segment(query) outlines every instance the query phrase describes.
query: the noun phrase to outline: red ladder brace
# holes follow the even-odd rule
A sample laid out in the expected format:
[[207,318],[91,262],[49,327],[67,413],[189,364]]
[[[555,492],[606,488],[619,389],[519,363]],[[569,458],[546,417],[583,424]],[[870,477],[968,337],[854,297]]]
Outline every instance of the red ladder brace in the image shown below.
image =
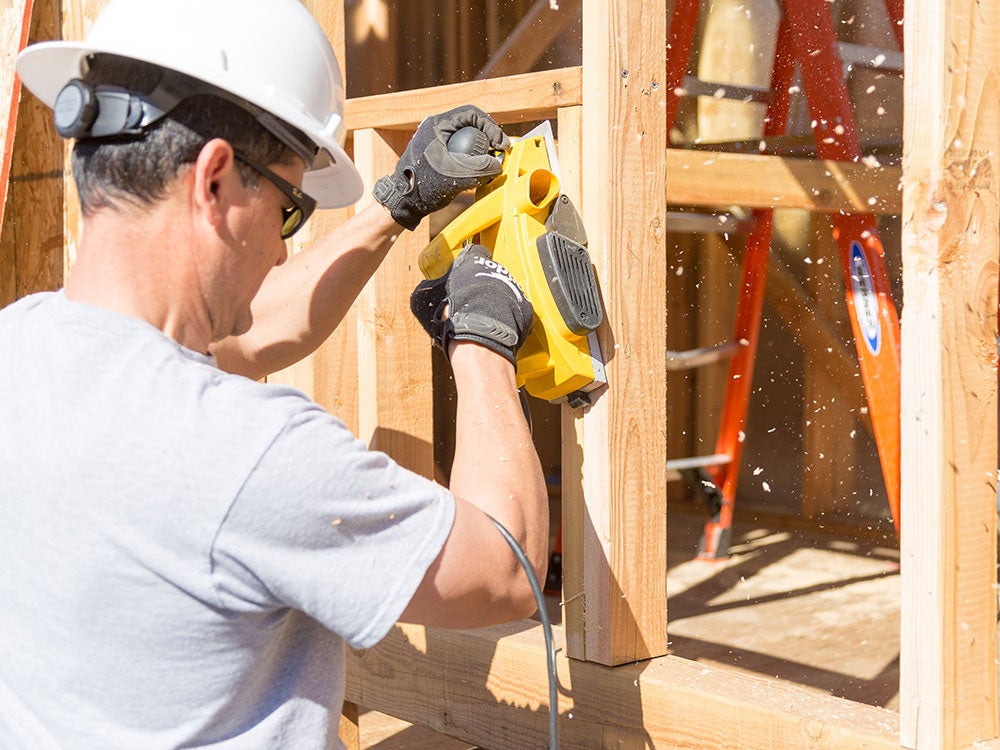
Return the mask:
[[[898,318],[892,298],[875,218],[872,214],[834,214],[832,221],[845,283],[846,300],[891,511],[897,533],[899,529],[900,440],[899,397],[900,363]],[[771,79],[772,98],[767,108],[764,130],[765,139],[786,133],[791,82],[796,60],[800,67],[820,159],[858,162],[862,156],[850,99],[847,93],[832,18],[823,0],[796,0],[784,3]],[[734,340],[743,342],[730,365],[715,453],[731,456],[730,462],[710,468],[710,475],[721,493],[721,507],[706,521],[699,557],[720,558],[728,555],[742,443],[750,397],[765,288],[765,277],[771,241],[773,210],[754,210],[756,226],[748,236],[735,324]],[[668,129],[673,123],[696,29],[699,0],[677,0],[668,39]],[[901,0],[886,0],[898,43],[902,44]]]

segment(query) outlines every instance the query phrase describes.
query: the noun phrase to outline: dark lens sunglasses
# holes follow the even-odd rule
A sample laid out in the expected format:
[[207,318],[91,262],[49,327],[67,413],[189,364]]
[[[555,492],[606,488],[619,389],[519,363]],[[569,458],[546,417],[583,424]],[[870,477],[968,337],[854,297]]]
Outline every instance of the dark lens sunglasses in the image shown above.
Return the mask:
[[293,206],[281,208],[283,220],[281,231],[281,239],[286,240],[293,236],[306,222],[314,211],[317,204],[316,200],[306,194],[300,189],[271,170],[249,158],[239,151],[234,151],[235,157],[268,180],[289,199]]

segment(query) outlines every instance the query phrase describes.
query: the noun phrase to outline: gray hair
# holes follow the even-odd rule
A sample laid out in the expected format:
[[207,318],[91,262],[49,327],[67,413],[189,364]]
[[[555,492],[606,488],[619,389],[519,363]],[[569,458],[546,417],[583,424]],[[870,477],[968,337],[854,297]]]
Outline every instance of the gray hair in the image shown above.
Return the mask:
[[[295,156],[294,152],[263,127],[252,114],[236,104],[211,94],[196,94],[183,100],[165,116],[138,135],[125,135],[101,138],[85,138],[76,142],[72,155],[72,168],[83,213],[86,217],[103,208],[114,208],[125,204],[139,206],[155,204],[165,196],[168,188],[185,166],[195,162],[203,146],[214,137],[223,139],[258,163],[291,163]],[[110,55],[97,55],[92,58],[85,79],[89,85],[115,85],[139,94],[151,92],[161,80],[162,70],[150,64]],[[242,182],[248,186],[258,185],[261,179],[253,170],[238,161]]]

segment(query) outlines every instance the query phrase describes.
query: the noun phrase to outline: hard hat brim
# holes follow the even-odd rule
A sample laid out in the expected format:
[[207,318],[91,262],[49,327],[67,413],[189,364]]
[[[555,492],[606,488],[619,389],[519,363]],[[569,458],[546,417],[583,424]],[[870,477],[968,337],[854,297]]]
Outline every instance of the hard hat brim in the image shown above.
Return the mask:
[[[275,115],[307,134],[321,150],[316,162],[304,175],[303,190],[317,201],[317,207],[322,209],[337,208],[352,205],[363,196],[364,186],[361,177],[341,145],[328,135],[317,131],[315,125],[299,121],[272,110],[270,103],[244,93],[242,97],[251,104]],[[105,52],[121,55],[118,51],[74,42],[53,41],[36,43],[26,48],[17,56],[15,66],[24,86],[48,106],[52,107],[63,86],[70,80],[83,76],[83,61],[88,55]],[[158,60],[137,58],[199,79],[198,74]],[[240,96],[242,92],[234,91],[235,95]]]

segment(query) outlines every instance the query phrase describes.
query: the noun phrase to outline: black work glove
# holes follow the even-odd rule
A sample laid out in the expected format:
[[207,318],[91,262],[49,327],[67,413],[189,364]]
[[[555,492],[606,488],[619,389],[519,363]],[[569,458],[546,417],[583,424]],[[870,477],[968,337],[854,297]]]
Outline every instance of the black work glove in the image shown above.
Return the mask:
[[[411,311],[436,343],[447,353],[451,340],[473,341],[502,355],[516,367],[516,354],[530,331],[533,321],[533,308],[521,289],[504,266],[492,260],[490,251],[482,245],[472,245],[461,251],[446,276],[437,279],[420,282],[411,295]],[[447,320],[442,316],[447,303],[449,310]]]
[[448,151],[448,138],[463,127],[472,126],[482,131],[486,137],[479,145],[486,144],[482,151],[503,151],[510,147],[509,139],[491,117],[475,106],[465,105],[425,119],[419,126],[398,162],[394,173],[380,178],[373,189],[373,197],[388,208],[394,220],[407,229],[414,230],[425,216],[447,206],[460,192],[480,187],[501,173],[501,160],[489,153],[470,154]]

